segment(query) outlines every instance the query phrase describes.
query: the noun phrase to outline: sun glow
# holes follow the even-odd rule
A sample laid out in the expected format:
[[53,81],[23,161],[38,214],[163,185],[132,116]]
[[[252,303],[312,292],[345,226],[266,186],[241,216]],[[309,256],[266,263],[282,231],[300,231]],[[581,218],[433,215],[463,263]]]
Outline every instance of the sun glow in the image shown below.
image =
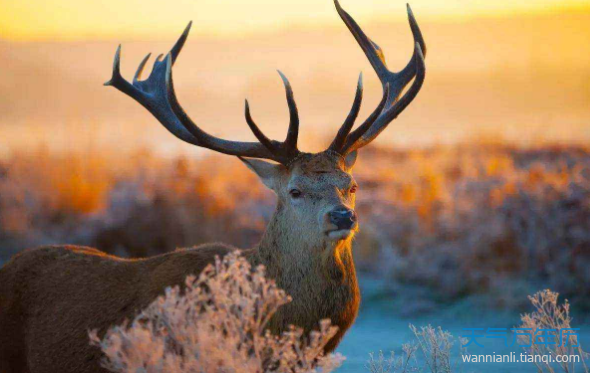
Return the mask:
[[[177,34],[189,20],[195,21],[195,32],[206,35],[233,37],[253,33],[300,27],[319,27],[336,24],[338,20],[331,0],[299,0],[289,4],[284,1],[262,0],[174,0],[164,3],[158,0],[90,0],[86,1],[70,0],[0,0],[0,38],[12,40],[76,40],[99,39],[147,39],[162,38]],[[506,16],[517,13],[546,13],[556,10],[590,8],[586,0],[530,0],[525,2],[480,0],[465,1],[459,0],[413,0],[411,4],[420,18],[432,17],[441,18],[463,18],[473,16]],[[342,0],[342,4],[361,20],[403,17],[403,2],[388,0],[366,0],[361,3],[350,0]]]

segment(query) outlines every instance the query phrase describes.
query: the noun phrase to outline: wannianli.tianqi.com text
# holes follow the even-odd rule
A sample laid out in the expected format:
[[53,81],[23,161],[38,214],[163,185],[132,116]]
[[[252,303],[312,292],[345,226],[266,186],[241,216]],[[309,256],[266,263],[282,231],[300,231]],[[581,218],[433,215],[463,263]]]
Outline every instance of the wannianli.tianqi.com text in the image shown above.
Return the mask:
[[512,352],[509,354],[476,354],[472,355],[466,354],[461,356],[464,363],[491,363],[495,362],[500,363],[517,363],[521,362],[532,363],[577,363],[581,361],[580,356],[576,354],[568,355],[537,354],[529,354],[525,352],[517,353]]

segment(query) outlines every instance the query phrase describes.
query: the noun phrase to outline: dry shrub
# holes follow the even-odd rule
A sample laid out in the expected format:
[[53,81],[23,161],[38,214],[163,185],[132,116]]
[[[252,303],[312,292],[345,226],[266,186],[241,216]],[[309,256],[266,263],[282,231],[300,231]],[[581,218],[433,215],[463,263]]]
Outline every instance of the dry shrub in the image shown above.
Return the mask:
[[374,353],[369,353],[369,359],[364,367],[371,373],[410,373],[419,372],[420,370],[416,365],[417,360],[415,355],[418,347],[414,344],[404,344],[402,347],[402,355],[397,357],[392,350],[389,358],[385,358],[381,350],[376,358]]
[[[261,187],[257,187],[253,175],[233,159],[225,158],[191,160],[181,157],[170,160],[155,157],[148,152],[139,152],[120,161],[115,154],[56,154],[41,151],[32,154],[16,153],[8,158],[0,176],[0,263],[16,251],[29,247],[50,244],[77,244],[93,246],[110,253],[128,257],[142,257],[156,255],[176,249],[219,240],[242,247],[250,247],[256,243],[264,226],[264,220],[272,210],[272,201]],[[241,183],[234,183],[236,177]]]
[[[460,338],[456,339],[450,332],[441,329],[441,327],[435,328],[430,325],[418,328],[410,323],[409,327],[413,334],[415,339],[413,342],[402,345],[402,354],[396,357],[392,350],[390,357],[386,359],[381,351],[376,359],[373,353],[369,353],[369,359],[365,367],[372,373],[421,373],[425,372],[436,373],[452,373],[458,371],[459,365],[462,359],[458,359],[455,364],[451,363],[454,357],[453,347],[457,341],[459,346],[457,352],[464,355],[467,351],[462,346],[466,343],[466,339]],[[417,355],[420,351],[421,358]]]
[[[574,361],[554,363],[534,359],[534,363],[540,373],[552,373],[556,372],[556,367],[561,371],[565,373],[575,372],[576,368],[581,366],[584,372],[588,373],[589,371],[585,361],[589,354],[583,351],[577,335],[573,334],[568,336],[564,336],[560,341],[560,330],[572,328],[571,323],[572,319],[569,312],[570,307],[567,300],[562,304],[558,303],[559,294],[548,289],[538,292],[529,298],[535,310],[531,313],[522,315],[520,328],[531,328],[530,332],[534,337],[538,333],[544,337],[539,337],[539,342],[530,344],[532,346],[523,348],[528,354],[536,356],[552,355],[554,357],[558,355],[567,355],[571,356],[576,355],[580,357],[580,361],[577,365]],[[518,336],[524,345],[531,343],[530,337],[526,336]],[[548,329],[556,330],[556,332],[548,334],[539,330]],[[542,344],[542,342],[558,342],[555,344]]]
[[323,355],[324,347],[337,331],[327,319],[321,322],[318,330],[306,336],[301,329],[295,327],[279,336],[272,335],[265,327],[278,308],[290,301],[289,297],[271,281],[265,278],[262,265],[253,270],[250,265],[239,253],[235,252],[207,267],[198,278],[188,276],[185,290],[178,287],[167,289],[165,295],[155,301],[128,325],[117,326],[109,330],[101,341],[96,332],[91,333],[91,343],[101,348],[105,355],[104,367],[114,372],[144,372],[148,373],[165,372],[225,373],[236,372],[252,373],[273,372],[296,373],[329,372],[338,367],[344,358],[338,354]]
[[[414,325],[410,325],[410,329],[413,333],[417,341],[420,350],[424,358],[424,362],[426,366],[431,373],[452,373],[454,369],[451,363],[452,353],[452,348],[455,342],[454,338],[450,332],[444,330],[440,327],[435,329],[430,325],[417,329]],[[464,343],[461,339],[459,342]]]
[[590,264],[590,151],[584,148],[543,146],[538,148],[518,148],[502,145],[486,146],[459,145],[411,151],[365,150],[355,171],[362,190],[358,200],[358,209],[363,217],[362,235],[372,231],[375,236],[371,241],[363,237],[361,243],[369,242],[370,246],[358,247],[355,253],[364,268],[391,278],[394,290],[409,284],[431,290],[424,292],[429,300],[449,301],[476,293],[490,294],[504,307],[525,307],[526,303],[519,294],[533,287],[551,287],[565,294],[581,306],[590,307],[590,275],[587,269]]

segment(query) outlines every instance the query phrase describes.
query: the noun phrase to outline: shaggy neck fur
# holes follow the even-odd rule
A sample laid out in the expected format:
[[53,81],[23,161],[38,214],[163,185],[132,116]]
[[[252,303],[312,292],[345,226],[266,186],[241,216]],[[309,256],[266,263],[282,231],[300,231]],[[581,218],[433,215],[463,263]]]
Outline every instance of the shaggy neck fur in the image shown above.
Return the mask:
[[287,330],[290,325],[298,325],[308,331],[318,328],[318,320],[330,318],[333,325],[339,326],[339,332],[327,348],[329,352],[332,346],[336,346],[357,315],[360,299],[352,253],[351,238],[335,242],[312,240],[310,235],[294,226],[285,227],[281,203],[280,202],[257,249],[251,257],[252,264],[263,264],[267,269],[267,275],[275,280],[279,287],[283,289],[293,298],[292,302],[282,307],[271,321],[270,327],[275,333]]

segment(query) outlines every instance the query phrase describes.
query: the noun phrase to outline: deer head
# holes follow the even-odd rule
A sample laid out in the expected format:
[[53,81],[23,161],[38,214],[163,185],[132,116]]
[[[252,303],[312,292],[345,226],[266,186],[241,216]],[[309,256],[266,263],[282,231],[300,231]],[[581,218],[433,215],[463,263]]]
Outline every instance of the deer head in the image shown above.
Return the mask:
[[[263,183],[278,195],[278,208],[275,217],[281,221],[282,236],[296,237],[300,245],[308,241],[312,247],[320,242],[337,242],[350,239],[357,229],[357,217],[354,210],[357,185],[351,173],[357,156],[357,150],[373,141],[415,98],[422,86],[425,76],[424,54],[426,50],[422,35],[409,6],[407,7],[410,26],[414,37],[414,53],[408,64],[400,72],[391,72],[386,65],[383,52],[378,45],[368,38],[351,16],[342,9],[339,3],[335,0],[336,9],[369,60],[383,85],[383,98],[377,107],[363,123],[353,130],[361,105],[363,91],[362,74],[359,78],[355,98],[349,114],[328,149],[316,154],[301,152],[297,146],[299,119],[292,88],[285,75],[279,72],[286,90],[286,97],[290,112],[290,122],[285,140],[281,142],[269,139],[259,128],[252,118],[247,100],[245,106],[246,122],[259,142],[239,142],[217,138],[204,131],[188,116],[179,103],[175,94],[172,75],[172,68],[187,38],[192,23],[190,22],[177,42],[164,59],[157,58],[150,76],[145,80],[139,80],[150,54],[141,62],[132,82],[126,81],[120,74],[121,47],[116,51],[112,79],[104,85],[111,85],[136,100],[154,115],[160,123],[178,138],[191,144],[238,157],[259,176]],[[403,90],[413,80],[412,84],[405,94],[400,97]]]

